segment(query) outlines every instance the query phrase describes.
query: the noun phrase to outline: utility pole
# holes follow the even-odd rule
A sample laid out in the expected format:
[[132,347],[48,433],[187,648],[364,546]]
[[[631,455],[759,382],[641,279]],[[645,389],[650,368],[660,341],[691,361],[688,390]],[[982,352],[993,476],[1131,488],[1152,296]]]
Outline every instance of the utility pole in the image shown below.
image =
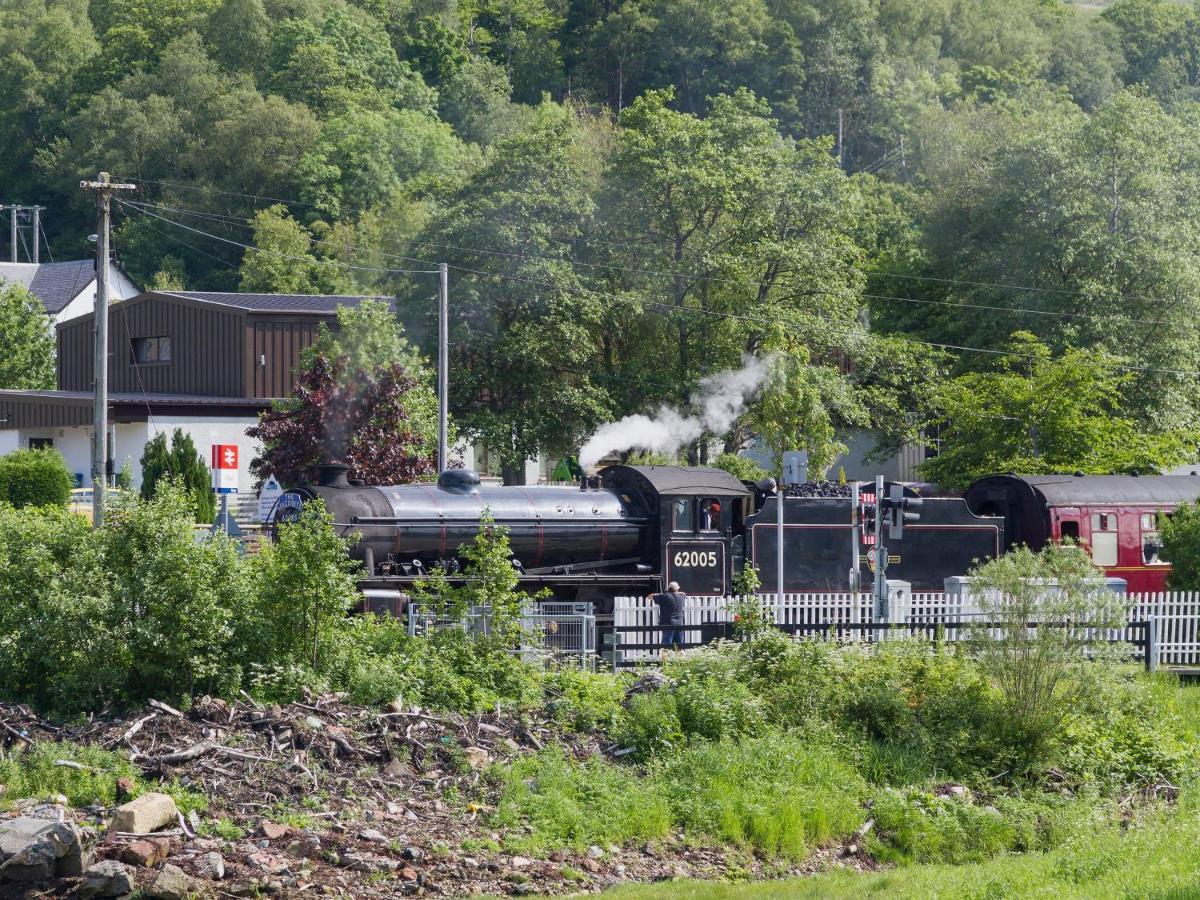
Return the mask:
[[33,220],[32,227],[32,261],[35,265],[40,263],[40,235],[41,231],[40,218],[40,212],[43,207],[35,206],[32,209]]
[[103,522],[108,452],[107,431],[108,296],[110,213],[111,199],[114,191],[135,191],[136,185],[112,183],[108,172],[100,172],[97,181],[80,181],[81,189],[97,192],[98,217],[96,251],[96,275],[97,281],[94,308],[94,410],[92,455],[93,527],[99,528]]
[[15,204],[8,207],[10,214],[10,260],[14,263],[18,262],[18,208]]
[[21,223],[23,214],[30,214],[30,241],[26,246],[26,261],[35,264],[39,263],[40,255],[39,237],[40,233],[40,213],[45,207],[35,205],[29,206],[17,204],[6,205],[0,205],[0,211],[7,209],[10,213],[10,261],[14,263],[19,262],[19,252],[20,238],[22,227]]
[[447,469],[448,464],[448,266],[445,262],[438,265],[439,282],[438,349],[438,392],[439,408],[438,457],[437,461],[439,474]]

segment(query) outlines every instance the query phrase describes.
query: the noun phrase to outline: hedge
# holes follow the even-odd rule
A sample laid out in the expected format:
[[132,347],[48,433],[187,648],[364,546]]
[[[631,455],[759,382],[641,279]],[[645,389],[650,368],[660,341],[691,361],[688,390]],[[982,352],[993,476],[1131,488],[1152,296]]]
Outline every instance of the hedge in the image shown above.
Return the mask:
[[0,501],[7,502],[18,508],[28,506],[67,506],[74,481],[60,452],[53,449],[18,450],[0,458]]

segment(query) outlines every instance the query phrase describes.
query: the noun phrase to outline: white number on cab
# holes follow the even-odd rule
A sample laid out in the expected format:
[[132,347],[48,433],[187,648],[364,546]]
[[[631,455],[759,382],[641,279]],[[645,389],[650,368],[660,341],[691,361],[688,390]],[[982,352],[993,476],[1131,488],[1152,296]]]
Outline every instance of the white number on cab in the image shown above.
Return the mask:
[[674,556],[673,563],[674,567],[713,567],[717,565],[717,553],[713,551],[677,551]]

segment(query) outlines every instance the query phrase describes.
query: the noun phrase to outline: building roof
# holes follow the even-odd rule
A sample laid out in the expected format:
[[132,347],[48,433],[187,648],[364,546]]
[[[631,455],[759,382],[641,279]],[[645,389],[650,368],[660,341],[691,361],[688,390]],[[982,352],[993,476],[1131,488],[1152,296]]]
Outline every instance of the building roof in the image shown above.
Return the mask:
[[41,300],[48,314],[57,315],[77,296],[95,280],[95,260],[82,260],[42,263],[38,264],[24,263],[0,262],[0,279],[22,284]]
[[723,495],[749,495],[749,491],[742,482],[724,470],[706,467],[651,466],[611,466],[601,471],[601,476],[610,471],[625,470],[634,472],[641,476],[660,494],[679,495],[702,495],[712,493]]
[[179,291],[159,291],[160,295],[181,298],[203,303],[215,304],[252,312],[334,315],[340,306],[356,306],[367,300],[379,300],[394,305],[394,298],[347,295],[314,295]]

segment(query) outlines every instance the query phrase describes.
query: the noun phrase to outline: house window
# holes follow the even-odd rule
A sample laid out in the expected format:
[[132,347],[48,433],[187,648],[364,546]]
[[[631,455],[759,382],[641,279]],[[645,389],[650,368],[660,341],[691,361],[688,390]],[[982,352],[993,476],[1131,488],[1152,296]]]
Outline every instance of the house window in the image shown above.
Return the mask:
[[721,526],[721,504],[719,499],[706,498],[700,500],[700,531],[719,531]]
[[53,448],[53,438],[35,437],[31,437],[29,440],[29,449],[36,450],[48,449]]
[[680,498],[673,501],[672,512],[672,527],[674,531],[694,531],[695,527],[693,502],[688,498]]
[[133,364],[144,364],[167,363],[171,362],[172,358],[171,338],[167,336],[148,337],[134,338],[131,343],[131,356]]

